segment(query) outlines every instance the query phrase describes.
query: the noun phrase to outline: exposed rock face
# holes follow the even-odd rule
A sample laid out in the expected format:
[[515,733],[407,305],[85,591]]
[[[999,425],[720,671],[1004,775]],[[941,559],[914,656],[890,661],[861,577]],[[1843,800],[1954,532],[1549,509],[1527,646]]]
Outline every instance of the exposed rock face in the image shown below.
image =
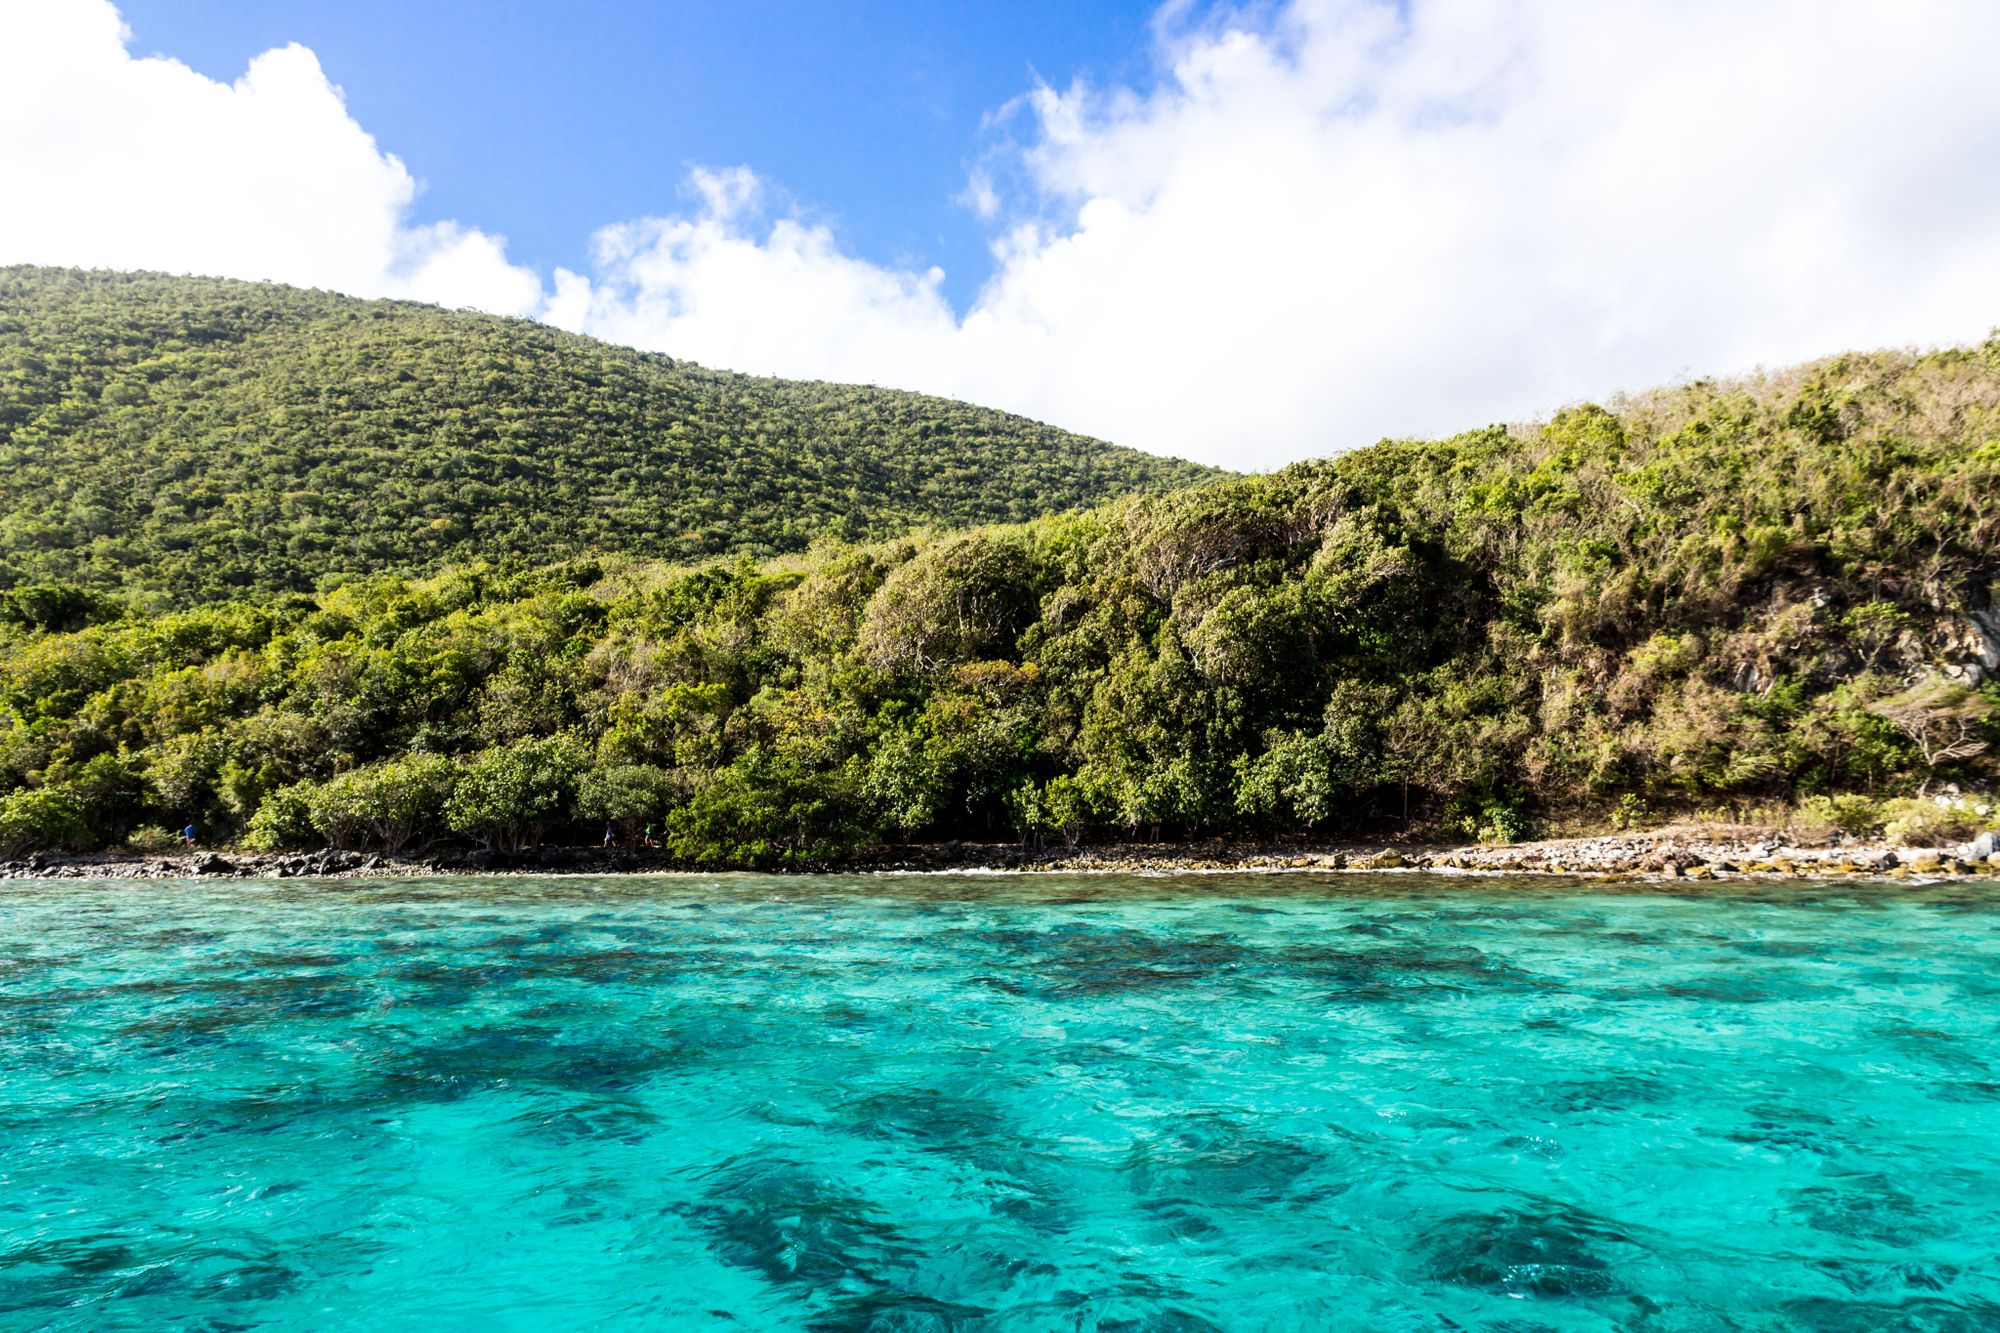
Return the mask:
[[1940,627],[1944,637],[1941,654],[1948,660],[1943,671],[1948,676],[1977,685],[2000,674],[2000,606],[1983,610],[1967,607],[1961,620],[1945,619]]
[[1981,834],[1970,842],[1955,849],[1956,855],[1962,859],[1971,862],[1985,861],[2000,851],[2000,833],[1989,831]]
[[1970,613],[1968,618],[1983,669],[1989,675],[2000,671],[2000,612],[1989,611],[1984,613],[1975,611]]

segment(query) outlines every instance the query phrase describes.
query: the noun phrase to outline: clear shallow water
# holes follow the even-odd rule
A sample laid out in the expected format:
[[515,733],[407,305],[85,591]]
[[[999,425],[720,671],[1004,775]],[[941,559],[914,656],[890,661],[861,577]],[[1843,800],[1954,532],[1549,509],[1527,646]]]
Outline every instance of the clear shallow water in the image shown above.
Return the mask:
[[1564,1329],[2000,1329],[2000,888],[1803,887],[1675,894],[1435,878],[1200,877],[1177,880],[672,878],[240,884],[0,884],[0,1328],[46,1328]]

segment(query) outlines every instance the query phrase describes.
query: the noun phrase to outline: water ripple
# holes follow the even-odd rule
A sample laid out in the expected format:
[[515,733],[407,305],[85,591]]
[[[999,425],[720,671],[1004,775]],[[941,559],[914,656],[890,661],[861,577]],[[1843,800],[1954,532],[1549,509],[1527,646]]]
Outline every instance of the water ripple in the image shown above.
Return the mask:
[[1988,888],[1757,884],[1736,892],[1431,879],[1222,876],[1188,878],[705,877],[276,884],[0,884],[0,1329],[806,1328],[835,1330],[2000,1329],[2000,1067],[2000,909]]

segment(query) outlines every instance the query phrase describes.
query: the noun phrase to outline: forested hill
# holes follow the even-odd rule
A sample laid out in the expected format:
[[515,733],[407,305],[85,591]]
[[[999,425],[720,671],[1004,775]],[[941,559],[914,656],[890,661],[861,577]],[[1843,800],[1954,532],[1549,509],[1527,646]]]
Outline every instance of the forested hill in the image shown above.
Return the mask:
[[1523,428],[1383,445],[1282,471],[1013,525],[689,567],[611,557],[528,571],[465,567],[417,581],[378,575],[312,596],[256,596],[163,614],[20,588],[0,598],[0,856],[34,846],[158,845],[190,819],[210,838],[279,846],[515,845],[655,826],[675,854],[712,863],[812,859],[888,838],[1074,838],[1430,828],[1499,839],[1567,823],[1643,822],[1693,811],[1785,810],[1845,830],[1933,840],[2000,824],[2000,342],[1930,355],[1852,356],[1741,384],[1700,383]]
[[1215,475],[1204,468],[1109,445],[1008,414],[914,393],[733,374],[577,337],[531,322],[240,281],[18,267],[0,269],[0,586],[47,580],[162,589],[185,601],[241,589],[306,590],[333,574],[426,569],[465,559],[548,561],[595,549],[683,559],[728,552],[767,555],[801,549],[817,538],[872,539],[919,527],[1023,520],[1135,492],[1166,490]]

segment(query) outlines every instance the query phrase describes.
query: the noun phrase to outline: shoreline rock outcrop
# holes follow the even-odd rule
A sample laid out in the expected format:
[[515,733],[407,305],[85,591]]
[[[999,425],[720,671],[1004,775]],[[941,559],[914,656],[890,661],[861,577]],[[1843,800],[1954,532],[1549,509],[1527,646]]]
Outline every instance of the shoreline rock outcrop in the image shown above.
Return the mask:
[[[1743,826],[1680,825],[1663,829],[1509,844],[1279,843],[1113,844],[1034,848],[1013,844],[946,843],[883,847],[825,864],[783,867],[788,873],[929,873],[959,871],[1169,874],[1173,873],[1425,871],[1495,875],[1574,876],[1655,880],[2000,878],[2000,836],[1990,832],[1958,846],[1908,848],[1859,839],[1804,846],[1781,831]],[[546,847],[517,854],[491,849],[396,855],[331,849],[313,852],[259,853],[207,850],[170,854],[37,854],[0,864],[0,879],[396,878],[483,874],[529,875],[712,872],[649,848]]]

